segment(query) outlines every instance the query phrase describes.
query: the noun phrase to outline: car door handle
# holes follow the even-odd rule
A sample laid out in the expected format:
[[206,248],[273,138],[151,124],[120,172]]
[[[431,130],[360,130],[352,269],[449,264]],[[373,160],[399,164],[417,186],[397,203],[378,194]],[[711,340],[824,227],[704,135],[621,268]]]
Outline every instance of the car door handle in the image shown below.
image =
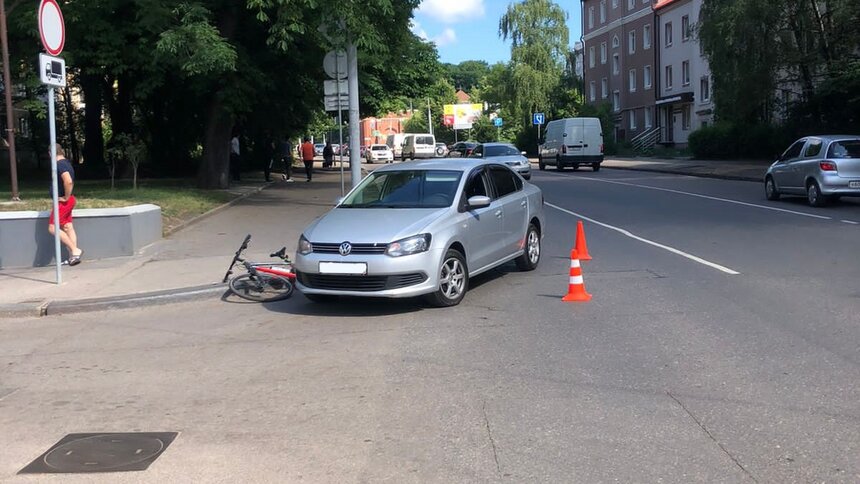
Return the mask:
[[502,210],[497,210],[495,213],[495,214],[497,218],[501,218],[502,216]]

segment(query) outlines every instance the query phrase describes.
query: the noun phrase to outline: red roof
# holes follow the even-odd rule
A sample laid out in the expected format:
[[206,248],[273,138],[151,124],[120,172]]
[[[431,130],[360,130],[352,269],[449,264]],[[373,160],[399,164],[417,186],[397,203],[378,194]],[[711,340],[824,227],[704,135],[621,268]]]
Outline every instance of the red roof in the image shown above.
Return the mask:
[[653,7],[654,10],[657,10],[667,6],[679,0],[657,0]]

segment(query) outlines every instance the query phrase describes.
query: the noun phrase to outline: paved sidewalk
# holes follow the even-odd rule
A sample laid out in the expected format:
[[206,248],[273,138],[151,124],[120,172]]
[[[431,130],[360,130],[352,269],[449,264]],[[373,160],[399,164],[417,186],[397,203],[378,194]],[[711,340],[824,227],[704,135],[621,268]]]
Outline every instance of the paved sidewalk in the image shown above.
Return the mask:
[[772,162],[764,161],[720,160],[659,159],[645,158],[617,158],[607,157],[603,164],[605,168],[680,174],[703,177],[762,182],[765,172]]
[[[63,266],[63,284],[55,285],[55,270],[53,266],[33,269],[5,270],[0,274],[0,315],[21,315],[21,311],[38,313],[38,308],[50,302],[75,301],[116,296],[124,297],[158,291],[179,292],[188,288],[220,283],[232,256],[247,233],[252,235],[252,242],[247,254],[250,259],[268,260],[268,254],[284,246],[292,257],[302,229],[310,222],[330,209],[341,194],[340,172],[316,170],[312,182],[306,183],[303,170],[295,169],[293,184],[277,180],[264,189],[149,246],[136,256],[100,260],[86,260],[77,267]],[[350,185],[347,171],[346,188]]]

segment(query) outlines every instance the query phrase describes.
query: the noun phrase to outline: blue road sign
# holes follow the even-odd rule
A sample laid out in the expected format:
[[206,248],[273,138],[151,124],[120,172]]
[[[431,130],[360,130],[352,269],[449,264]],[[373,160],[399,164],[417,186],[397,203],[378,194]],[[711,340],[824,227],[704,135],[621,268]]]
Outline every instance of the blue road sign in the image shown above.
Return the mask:
[[499,127],[503,126],[503,119],[498,117],[496,118],[494,118],[493,123],[494,121],[494,126]]
[[545,117],[544,113],[533,113],[533,125],[541,125],[545,124]]

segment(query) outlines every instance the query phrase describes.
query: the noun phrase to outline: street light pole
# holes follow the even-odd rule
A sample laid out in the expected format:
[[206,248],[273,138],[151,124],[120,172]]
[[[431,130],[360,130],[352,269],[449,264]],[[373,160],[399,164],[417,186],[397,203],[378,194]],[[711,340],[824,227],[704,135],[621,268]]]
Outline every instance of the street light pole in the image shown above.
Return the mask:
[[349,117],[350,155],[349,154],[352,187],[357,186],[361,179],[360,150],[360,127],[359,110],[358,77],[358,61],[357,46],[351,38],[347,45],[348,83]]
[[12,89],[10,75],[8,43],[5,0],[0,0],[0,44],[2,44],[3,80],[4,85],[7,125],[6,129],[9,152],[10,173],[11,181],[11,198],[14,202],[19,200],[17,173],[17,166],[15,142],[14,123],[14,116],[11,93]]

